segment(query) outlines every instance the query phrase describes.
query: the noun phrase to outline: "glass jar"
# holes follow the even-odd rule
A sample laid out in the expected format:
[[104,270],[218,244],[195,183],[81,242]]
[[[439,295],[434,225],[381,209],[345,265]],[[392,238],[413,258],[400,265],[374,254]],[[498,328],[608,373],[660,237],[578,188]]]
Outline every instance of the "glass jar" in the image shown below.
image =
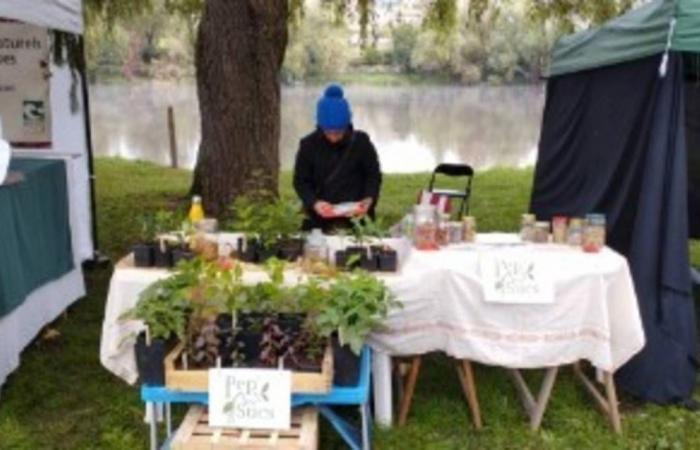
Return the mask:
[[552,220],[552,228],[553,242],[559,244],[565,244],[567,240],[567,226],[568,218],[565,216],[555,216]]
[[413,223],[414,229],[413,239],[415,247],[420,250],[434,250],[438,249],[437,236],[437,231],[436,208],[432,205],[416,205],[414,208],[414,219]]
[[520,237],[523,242],[535,242],[535,232],[536,216],[533,214],[523,214],[521,217],[521,224]]
[[443,213],[439,215],[439,218],[437,232],[437,239],[438,245],[442,246],[446,246],[450,244],[450,237],[449,228],[450,220],[449,214]]
[[316,228],[308,235],[304,247],[304,258],[305,262],[312,264],[320,262],[328,262],[328,247],[326,238],[323,234],[321,229]]
[[464,236],[463,226],[462,222],[457,221],[453,221],[448,223],[448,227],[449,239],[450,243],[457,244],[463,242]]
[[534,242],[537,243],[548,243],[549,239],[550,223],[546,221],[540,221],[535,223]]
[[583,238],[583,251],[594,253],[601,251],[606,244],[606,217],[602,214],[588,214],[586,217],[586,221]]
[[581,246],[583,242],[583,219],[574,217],[570,219],[569,224],[567,231],[567,241],[568,245],[575,246]]
[[464,216],[462,220],[463,230],[463,238],[464,242],[473,243],[476,239],[477,229],[477,225],[476,218],[472,216]]

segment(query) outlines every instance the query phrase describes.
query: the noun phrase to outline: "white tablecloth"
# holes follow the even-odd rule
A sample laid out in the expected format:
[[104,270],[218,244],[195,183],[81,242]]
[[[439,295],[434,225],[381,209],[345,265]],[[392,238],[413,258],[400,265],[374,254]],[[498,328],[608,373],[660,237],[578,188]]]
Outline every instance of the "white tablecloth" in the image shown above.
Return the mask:
[[486,303],[478,269],[478,253],[490,247],[486,245],[459,245],[436,252],[414,251],[398,277],[386,279],[387,284],[402,302],[403,308],[392,313],[384,328],[371,336],[370,344],[379,351],[394,355],[411,355],[440,350],[456,358],[468,359],[485,364],[515,368],[535,368],[559,365],[585,359],[600,369],[614,371],[626,362],[644,346],[644,335],[633,284],[626,259],[609,249],[597,254],[588,254],[565,246],[547,245],[526,245],[521,250],[534,253],[551,267],[550,276],[554,283],[555,300],[553,304],[525,305]]
[[[110,283],[103,325],[100,350],[100,361],[109,371],[131,384],[135,383],[138,376],[133,349],[136,335],[146,328],[140,321],[119,321],[120,317],[137,303],[140,293],[154,282],[170,275],[167,270],[150,268],[146,269],[134,268],[129,260],[125,260],[116,266]],[[401,262],[409,259],[410,247],[407,241],[396,239],[386,239],[385,242],[397,250]],[[239,233],[222,233],[217,236],[220,250],[236,248]],[[267,276],[262,269],[244,272],[244,282],[253,283],[266,280]],[[331,237],[327,243],[331,254],[345,244],[348,238]],[[286,271],[285,283],[294,284],[303,274],[293,271]]]

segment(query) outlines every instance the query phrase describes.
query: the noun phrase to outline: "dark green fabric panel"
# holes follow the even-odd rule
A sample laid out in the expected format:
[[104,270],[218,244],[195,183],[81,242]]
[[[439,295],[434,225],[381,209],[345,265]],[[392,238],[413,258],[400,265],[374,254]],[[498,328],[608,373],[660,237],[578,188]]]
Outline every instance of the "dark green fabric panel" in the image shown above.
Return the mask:
[[74,268],[71,239],[65,163],[63,161],[14,159],[11,163],[10,170],[23,172],[25,178],[22,182],[7,186],[0,186],[0,318],[18,307],[34,289],[67,273]]
[[553,51],[549,75],[554,76],[630,61],[663,52],[667,45],[671,22],[677,6],[674,0],[656,0],[615,19],[600,27],[565,37],[559,40]]
[[677,18],[677,27],[674,35],[673,46],[674,50],[693,52],[700,52],[700,0],[681,0],[678,5]]

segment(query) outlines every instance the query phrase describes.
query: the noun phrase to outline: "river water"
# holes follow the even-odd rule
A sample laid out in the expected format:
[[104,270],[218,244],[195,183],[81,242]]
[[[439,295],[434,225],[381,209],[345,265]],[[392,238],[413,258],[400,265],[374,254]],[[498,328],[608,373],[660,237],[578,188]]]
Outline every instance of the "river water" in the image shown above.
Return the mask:
[[[544,100],[544,86],[474,87],[382,87],[354,86],[346,89],[346,96],[352,104],[355,127],[369,133],[378,151],[383,171],[387,173],[429,172],[440,162],[468,163],[478,170],[498,166],[523,167],[534,163]],[[169,164],[169,153],[166,111],[168,105],[174,106],[180,166],[190,168],[194,166],[199,139],[199,117],[195,85],[157,82],[135,83],[91,86],[92,118],[95,151],[97,155],[146,160],[161,164]],[[283,92],[280,161],[283,170],[292,169],[299,139],[313,129],[316,101],[322,89],[318,87],[284,87]]]

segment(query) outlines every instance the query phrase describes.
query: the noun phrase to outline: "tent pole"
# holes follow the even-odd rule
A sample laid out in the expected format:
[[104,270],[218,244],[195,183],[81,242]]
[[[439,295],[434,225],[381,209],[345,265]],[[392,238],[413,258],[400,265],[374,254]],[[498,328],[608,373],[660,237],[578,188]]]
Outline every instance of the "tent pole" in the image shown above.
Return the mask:
[[93,255],[92,259],[85,261],[83,265],[87,270],[106,266],[110,264],[109,258],[102,254],[99,249],[99,240],[97,220],[96,198],[95,189],[95,178],[92,135],[91,130],[91,119],[89,99],[88,81],[86,74],[86,64],[84,43],[84,39],[81,34],[78,38],[81,63],[78,69],[80,80],[83,105],[85,132],[88,162],[90,199],[91,217],[91,232],[93,244]]

